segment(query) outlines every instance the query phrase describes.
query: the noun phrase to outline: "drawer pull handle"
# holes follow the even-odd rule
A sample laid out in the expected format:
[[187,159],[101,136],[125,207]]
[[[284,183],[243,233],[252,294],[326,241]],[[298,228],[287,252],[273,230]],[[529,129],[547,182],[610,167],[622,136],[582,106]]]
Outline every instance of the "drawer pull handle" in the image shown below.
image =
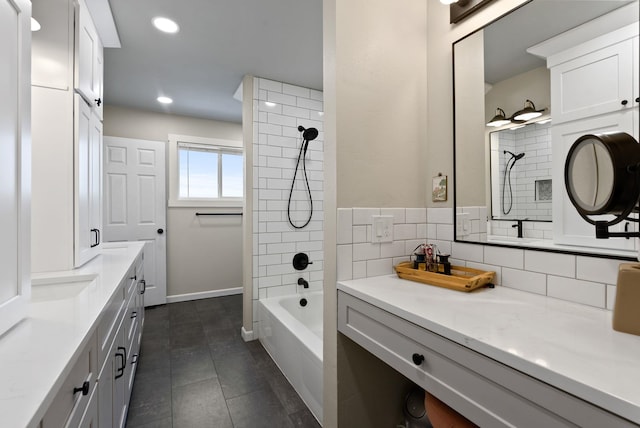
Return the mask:
[[142,284],[142,290],[139,291],[139,294],[144,295],[146,291],[146,282],[144,279],[139,282]]
[[622,100],[621,103],[621,105],[626,106],[628,104],[628,100],[624,99],[626,100]]
[[412,360],[414,364],[418,366],[422,364],[423,363],[425,359],[423,355],[416,353],[415,352],[412,356]]
[[81,387],[76,387],[73,389],[73,393],[74,395],[79,392],[82,392],[83,397],[84,396],[88,395],[90,387],[90,382],[88,381],[84,381]]
[[131,318],[132,319],[136,318],[137,317],[137,313],[136,311],[132,311]]
[[122,362],[121,366],[116,369],[117,371],[115,378],[116,380],[124,375],[124,371],[126,367],[126,359],[127,361],[126,352],[126,348],[122,347],[118,347],[118,352],[115,353],[116,357],[118,357],[122,358]]

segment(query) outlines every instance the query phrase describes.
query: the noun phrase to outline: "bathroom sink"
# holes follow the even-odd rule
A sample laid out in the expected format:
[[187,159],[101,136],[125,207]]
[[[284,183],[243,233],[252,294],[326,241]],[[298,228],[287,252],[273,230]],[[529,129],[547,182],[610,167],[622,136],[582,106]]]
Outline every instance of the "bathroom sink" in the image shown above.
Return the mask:
[[85,275],[76,275],[41,277],[32,278],[31,301],[38,302],[70,299],[75,297],[95,281],[98,275],[92,274]]

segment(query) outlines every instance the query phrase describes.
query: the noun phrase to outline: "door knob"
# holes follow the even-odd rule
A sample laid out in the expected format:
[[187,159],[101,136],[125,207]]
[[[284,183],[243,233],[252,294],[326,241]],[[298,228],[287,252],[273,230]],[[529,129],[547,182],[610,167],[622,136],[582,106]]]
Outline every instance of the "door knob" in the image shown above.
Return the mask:
[[157,233],[159,234],[163,234],[164,232],[165,231],[161,228],[159,228],[158,230],[157,228]]

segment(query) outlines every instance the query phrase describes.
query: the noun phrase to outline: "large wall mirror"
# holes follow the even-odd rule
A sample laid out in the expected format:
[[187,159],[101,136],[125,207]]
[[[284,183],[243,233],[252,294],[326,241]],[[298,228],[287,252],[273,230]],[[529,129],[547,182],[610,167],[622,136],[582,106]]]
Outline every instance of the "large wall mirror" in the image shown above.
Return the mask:
[[[638,249],[636,239],[595,240],[595,229],[580,217],[571,204],[564,188],[563,171],[567,152],[572,143],[583,134],[624,131],[638,139],[639,46],[638,42],[639,0],[532,0],[453,44],[454,98],[454,143],[455,169],[454,173],[455,241],[534,248],[579,253],[593,253],[616,257],[636,257]],[[628,221],[617,225],[622,230],[637,230],[638,222]]]

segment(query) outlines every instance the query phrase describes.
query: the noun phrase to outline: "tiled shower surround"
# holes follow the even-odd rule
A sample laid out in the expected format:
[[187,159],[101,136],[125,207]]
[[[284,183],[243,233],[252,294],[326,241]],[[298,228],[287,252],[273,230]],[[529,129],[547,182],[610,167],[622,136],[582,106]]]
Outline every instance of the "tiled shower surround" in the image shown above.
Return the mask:
[[[499,285],[601,308],[612,309],[614,303],[618,268],[621,261],[602,258],[502,247],[453,242],[453,208],[409,208],[405,209],[371,208],[347,208],[338,210],[338,243],[337,260],[338,280],[354,279],[395,273],[392,266],[401,261],[408,260],[408,256],[419,243],[424,242],[436,244],[442,254],[451,254],[451,263],[496,272]],[[394,214],[394,241],[389,243],[370,244],[371,215]]]
[[[502,130],[491,134],[492,161],[497,158],[500,167],[495,169],[492,162],[492,177],[494,217],[503,217],[521,219],[525,218],[550,220],[552,215],[552,208],[551,195],[539,190],[543,188],[545,183],[550,186],[550,181],[552,176],[551,145],[551,123],[540,124],[534,123],[521,128],[510,130]],[[505,149],[516,154],[524,153],[524,157],[516,162],[511,170],[511,183],[513,192],[513,203],[511,211],[506,216],[502,212],[502,194],[505,178],[504,174],[507,161],[512,156],[504,153]],[[505,197],[506,209],[509,205],[509,193],[506,189]]]
[[[256,304],[258,299],[288,294],[294,294],[303,288],[297,284],[298,278],[303,278],[310,283],[309,290],[322,290],[323,276],[323,97],[322,92],[261,78],[254,78],[253,109],[253,288],[254,333],[258,331],[257,324]],[[288,198],[301,144],[301,134],[297,129],[300,125],[306,128],[315,127],[319,132],[319,136],[308,144],[306,169],[313,200],[313,214],[310,223],[302,229],[295,229],[289,223],[287,217]],[[306,221],[309,211],[308,196],[303,176],[301,160],[292,197],[291,214],[294,224],[301,225]],[[292,259],[297,252],[307,253],[312,263],[303,271],[297,271],[293,268]]]

